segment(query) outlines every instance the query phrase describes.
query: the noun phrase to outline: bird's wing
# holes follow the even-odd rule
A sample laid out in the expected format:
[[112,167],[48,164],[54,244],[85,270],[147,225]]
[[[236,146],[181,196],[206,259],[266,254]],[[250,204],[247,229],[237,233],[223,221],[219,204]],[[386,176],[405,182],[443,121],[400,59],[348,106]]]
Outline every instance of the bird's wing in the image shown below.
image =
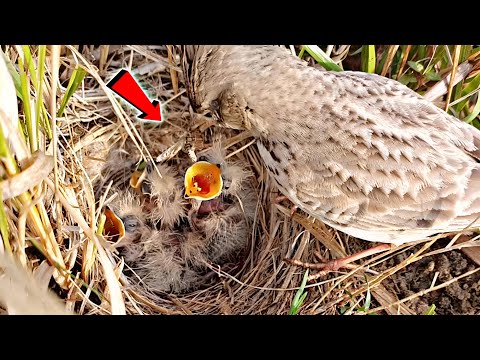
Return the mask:
[[[475,158],[479,157],[479,131],[447,114],[400,83],[381,77],[361,73],[345,72],[336,74],[339,84],[349,80],[352,85],[348,99],[357,96],[360,101],[353,103],[339,99],[335,105],[324,97],[319,101],[323,104],[312,121],[321,121],[323,133],[317,135],[321,138],[314,146],[297,148],[292,151],[298,163],[305,166],[302,176],[295,176],[294,184],[297,198],[309,212],[324,219],[346,225],[351,223],[360,228],[384,231],[390,229],[401,231],[420,228],[447,231],[451,228],[464,227],[480,213],[480,201],[476,200],[480,193],[480,168]],[[299,172],[290,160],[285,163],[289,173]],[[312,141],[304,138],[304,143]]]

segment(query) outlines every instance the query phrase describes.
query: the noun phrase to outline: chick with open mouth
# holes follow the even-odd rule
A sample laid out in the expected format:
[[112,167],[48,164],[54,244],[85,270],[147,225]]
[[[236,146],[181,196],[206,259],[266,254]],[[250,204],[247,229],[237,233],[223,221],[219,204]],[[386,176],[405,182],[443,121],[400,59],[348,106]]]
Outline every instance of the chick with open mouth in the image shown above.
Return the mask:
[[[242,260],[242,252],[247,248],[256,207],[256,197],[252,182],[252,174],[243,162],[227,160],[220,144],[216,144],[203,153],[198,162],[191,164],[186,156],[160,164],[147,164],[141,172],[130,164],[128,170],[118,169],[107,173],[129,173],[130,177],[123,178],[123,183],[115,188],[119,195],[108,205],[110,211],[123,221],[124,230],[119,222],[110,221],[118,226],[117,232],[125,237],[118,243],[120,252],[128,266],[132,271],[129,281],[134,285],[143,287],[149,293],[183,293],[194,290],[210,283],[212,277],[211,266],[231,268],[238,266]],[[118,167],[118,163],[109,165]]]

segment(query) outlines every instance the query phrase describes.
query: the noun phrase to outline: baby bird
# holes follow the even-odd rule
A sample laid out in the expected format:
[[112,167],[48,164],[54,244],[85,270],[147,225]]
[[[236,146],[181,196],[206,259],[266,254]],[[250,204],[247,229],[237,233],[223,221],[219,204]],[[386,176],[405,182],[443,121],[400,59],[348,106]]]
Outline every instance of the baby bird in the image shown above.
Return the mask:
[[104,234],[111,237],[116,236],[114,240],[117,246],[123,246],[137,242],[143,235],[147,228],[146,221],[147,217],[143,209],[141,200],[133,191],[116,188],[111,190],[115,197],[107,203],[104,211],[106,218]]
[[180,223],[182,219],[186,217],[185,206],[186,202],[183,197],[183,191],[182,182],[180,181],[181,177],[176,169],[172,166],[168,166],[164,164],[157,164],[157,171],[152,164],[148,164],[146,168],[146,175],[145,179],[142,183],[142,191],[148,197],[149,203],[147,211],[147,219],[155,225],[164,229],[171,228],[176,224]]
[[[115,189],[120,190],[128,189],[133,190],[129,183],[136,171],[138,160],[134,153],[133,155],[126,151],[120,148],[112,148],[107,154],[104,164],[99,172],[101,176],[93,176],[98,174],[89,174],[91,179],[96,179],[94,183],[94,188],[95,198],[99,199],[106,187],[110,185]],[[97,148],[92,145],[89,147]]]
[[221,168],[224,185],[222,192],[218,198],[202,202],[193,218],[194,225],[204,234],[209,254],[209,260],[213,262],[233,260],[229,258],[246,245],[256,206],[256,195],[249,179],[254,174],[247,169],[244,163],[225,160],[225,152],[217,142],[209,151],[199,158],[217,165]]
[[[201,271],[192,266],[182,257],[181,248],[185,244],[185,240],[181,234],[162,230],[151,230],[144,232],[140,241],[135,243],[129,244],[121,248],[121,253],[124,257],[125,261],[135,272],[135,276],[129,277],[133,283],[137,283],[136,279],[151,292],[156,293],[164,292],[173,293],[181,293],[193,289],[198,286],[202,279]],[[203,256],[200,260],[201,251],[198,251],[197,257],[193,258],[198,261],[204,260]]]
[[[184,174],[191,163],[185,153],[176,161],[159,164],[147,164],[142,174],[138,176],[138,168],[127,162],[127,169],[121,169],[115,164],[116,170],[103,171],[112,178],[124,180],[114,182],[117,186],[111,191],[118,192],[117,197],[106,204],[125,225],[125,237],[119,241],[118,248],[125,261],[136,274],[129,277],[134,283],[138,281],[151,292],[156,293],[162,292],[181,293],[193,290],[204,285],[210,277],[208,264],[223,266],[232,263],[237,263],[250,238],[252,224],[256,206],[256,198],[251,181],[253,175],[242,162],[227,160],[220,144],[216,144],[201,155],[199,161],[208,161],[221,170],[222,179],[225,186],[220,194],[214,198],[206,201],[184,198]],[[136,190],[131,185],[137,186],[139,178],[142,182]],[[131,174],[124,177],[118,174]]]
[[443,111],[401,83],[378,75],[351,71],[331,72],[311,67],[285,49],[277,46],[186,46],[183,52],[183,63],[188,95],[194,109],[203,114],[212,114],[218,125],[235,129],[251,129],[256,137],[258,149],[265,165],[281,192],[301,209],[334,228],[361,239],[398,245],[439,233],[462,230],[478,223],[480,215],[480,131]]

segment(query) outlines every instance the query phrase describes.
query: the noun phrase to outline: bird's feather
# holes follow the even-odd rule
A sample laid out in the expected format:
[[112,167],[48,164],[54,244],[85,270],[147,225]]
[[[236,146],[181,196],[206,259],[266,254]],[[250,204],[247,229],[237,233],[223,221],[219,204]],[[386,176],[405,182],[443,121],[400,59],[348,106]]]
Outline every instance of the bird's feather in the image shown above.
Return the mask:
[[450,115],[399,82],[378,75],[352,71],[330,72],[311,67],[279,46],[200,46],[195,52],[191,82],[196,109],[207,112],[213,101],[219,109],[220,120],[232,128],[251,127],[256,134],[259,151],[267,168],[281,190],[294,204],[333,227],[366,240],[399,243],[417,240],[436,233],[463,230],[480,215],[480,187],[479,183],[480,131]]

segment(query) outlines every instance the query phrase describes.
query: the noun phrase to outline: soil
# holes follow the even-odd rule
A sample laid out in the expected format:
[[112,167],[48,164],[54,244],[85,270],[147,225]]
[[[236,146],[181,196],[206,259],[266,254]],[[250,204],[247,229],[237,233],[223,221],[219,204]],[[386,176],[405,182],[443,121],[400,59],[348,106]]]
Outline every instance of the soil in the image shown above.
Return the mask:
[[[438,271],[435,285],[442,284],[478,267],[475,263],[460,250],[452,250],[447,252],[426,257],[416,262],[411,264],[382,282],[386,289],[395,294],[398,298],[402,299],[430,288]],[[480,314],[480,271],[451,283],[443,288],[429,292],[406,303],[411,310],[418,314],[423,314],[431,305],[435,305],[435,313],[439,315]],[[419,245],[407,253],[402,253],[376,267],[377,272],[391,267],[401,262],[411,253],[420,249],[423,245]],[[429,249],[434,250],[444,248],[451,239],[440,239]]]

